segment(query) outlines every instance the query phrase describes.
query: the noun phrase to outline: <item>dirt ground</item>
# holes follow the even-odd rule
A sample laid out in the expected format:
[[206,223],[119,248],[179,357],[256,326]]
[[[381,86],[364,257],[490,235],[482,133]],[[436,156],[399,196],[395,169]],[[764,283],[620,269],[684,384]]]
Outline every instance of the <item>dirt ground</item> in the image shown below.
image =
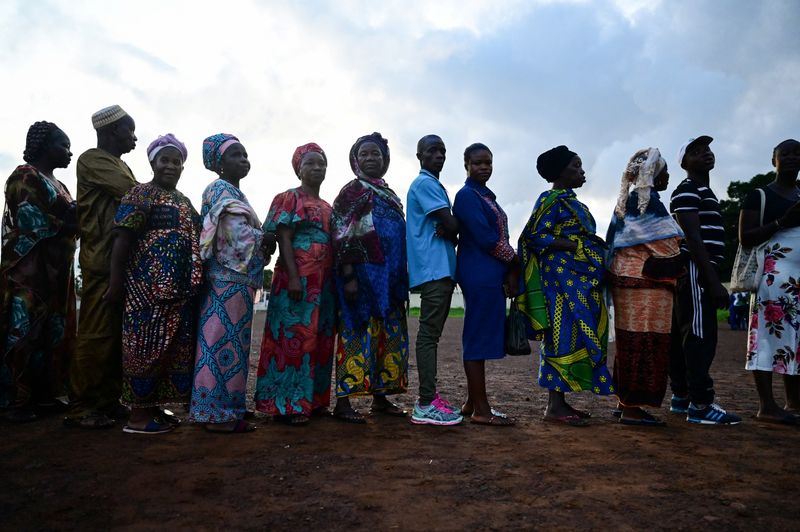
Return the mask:
[[[538,528],[573,529],[796,529],[800,510],[796,502],[800,465],[794,453],[800,446],[800,429],[755,423],[756,395],[743,363],[745,332],[731,332],[723,325],[713,373],[721,404],[746,418],[739,427],[693,426],[662,408],[669,427],[647,429],[620,425],[608,414],[615,400],[582,394],[573,396],[574,405],[589,409],[595,415],[588,429],[546,425],[540,419],[547,395],[534,382],[535,357],[509,357],[488,366],[488,385],[494,404],[519,420],[515,428],[469,425],[446,427],[415,426],[402,419],[379,417],[362,426],[344,424],[331,419],[316,419],[307,427],[291,428],[257,417],[259,429],[251,435],[213,435],[189,424],[165,436],[126,435],[119,428],[97,432],[63,428],[57,415],[24,426],[0,425],[0,528],[7,530],[117,529],[138,530],[165,529],[450,530],[473,529],[501,530]],[[440,350],[439,386],[444,396],[460,402],[466,391],[460,356],[461,318],[450,318]],[[254,327],[254,346],[259,346],[263,316],[261,312]],[[409,390],[417,390],[416,369],[412,355]],[[414,393],[395,398],[408,407],[413,406]],[[418,322],[411,320],[412,345]]]

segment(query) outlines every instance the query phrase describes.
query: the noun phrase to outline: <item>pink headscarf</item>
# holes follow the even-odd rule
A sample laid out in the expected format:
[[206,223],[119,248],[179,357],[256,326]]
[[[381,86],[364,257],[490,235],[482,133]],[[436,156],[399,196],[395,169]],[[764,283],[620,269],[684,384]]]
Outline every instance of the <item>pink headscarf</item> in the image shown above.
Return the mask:
[[313,152],[320,153],[327,163],[327,158],[323,149],[317,144],[313,142],[297,147],[292,158],[292,166],[297,176],[299,176],[299,170],[303,157],[308,153]]

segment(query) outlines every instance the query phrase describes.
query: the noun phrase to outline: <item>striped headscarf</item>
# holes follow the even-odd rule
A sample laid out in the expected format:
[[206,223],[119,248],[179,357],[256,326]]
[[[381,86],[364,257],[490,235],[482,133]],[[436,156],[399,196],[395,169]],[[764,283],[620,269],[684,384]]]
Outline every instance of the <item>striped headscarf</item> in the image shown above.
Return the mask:
[[202,148],[203,161],[205,168],[215,172],[219,170],[222,156],[227,148],[234,144],[239,143],[239,139],[234,135],[226,133],[219,133],[207,137],[203,142],[203,150]]

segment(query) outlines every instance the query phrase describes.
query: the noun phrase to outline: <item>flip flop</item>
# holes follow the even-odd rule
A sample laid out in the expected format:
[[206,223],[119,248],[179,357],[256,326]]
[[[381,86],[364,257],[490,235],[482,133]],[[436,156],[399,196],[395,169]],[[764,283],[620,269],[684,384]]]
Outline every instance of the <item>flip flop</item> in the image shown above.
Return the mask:
[[290,414],[288,415],[274,415],[273,418],[274,421],[285,424],[285,425],[298,427],[307,425],[310,421],[309,417],[303,414]]
[[401,408],[397,405],[390,402],[388,406],[377,407],[377,408],[373,405],[369,411],[373,414],[379,414],[396,417],[407,417],[408,411]]
[[92,414],[76,418],[70,417],[65,417],[63,423],[65,427],[87,429],[107,429],[113,427],[115,424],[115,420],[103,414],[90,415]]
[[169,432],[175,429],[175,426],[168,423],[160,423],[157,419],[153,419],[143,428],[138,428],[125,425],[122,432],[134,434],[161,434]]
[[160,409],[159,417],[161,420],[174,426],[179,426],[183,421],[170,410],[166,409]]
[[367,420],[361,413],[354,409],[337,412],[334,409],[333,416],[334,418],[340,421],[353,424],[366,424]]
[[204,424],[204,428],[208,433],[226,434],[230,434],[247,433],[252,432],[256,430],[256,425],[245,421],[243,419],[237,421],[232,428],[222,430],[211,428],[210,429],[210,425],[213,427],[213,424]]
[[654,416],[643,410],[642,411],[642,418],[628,418],[620,416],[619,421],[620,424],[631,426],[639,426],[662,427],[667,426],[666,422]]
[[792,414],[787,414],[781,418],[777,418],[761,417],[755,416],[756,421],[764,423],[773,424],[778,424],[792,426],[800,426],[800,416]]
[[[507,414],[493,408],[490,409],[492,415],[497,417],[508,418]],[[462,408],[460,414],[465,417],[471,417],[474,412],[474,409],[469,409],[465,410],[462,405]]]
[[545,416],[541,419],[546,423],[559,424],[575,427],[584,427],[589,426],[589,422],[584,418],[577,415],[566,415],[564,416]]
[[507,417],[505,414],[501,415],[492,414],[487,420],[480,420],[474,417],[475,416],[470,416],[470,423],[480,425],[492,426],[501,427],[508,427],[516,425],[513,419]]

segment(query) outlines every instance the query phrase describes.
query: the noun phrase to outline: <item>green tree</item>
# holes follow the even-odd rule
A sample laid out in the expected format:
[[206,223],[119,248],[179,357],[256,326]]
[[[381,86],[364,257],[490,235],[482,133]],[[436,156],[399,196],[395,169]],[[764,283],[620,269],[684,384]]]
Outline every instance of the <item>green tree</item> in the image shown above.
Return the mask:
[[775,179],[775,172],[771,171],[765,174],[759,174],[747,181],[732,181],[727,188],[728,199],[721,200],[720,205],[726,237],[725,244],[725,256],[721,268],[723,281],[729,281],[737,248],[739,243],[738,238],[739,213],[744,200],[749,193],[757,188],[764,187]]
[[265,290],[269,290],[271,286],[273,274],[273,272],[271,269],[265,268],[263,272],[263,287]]

